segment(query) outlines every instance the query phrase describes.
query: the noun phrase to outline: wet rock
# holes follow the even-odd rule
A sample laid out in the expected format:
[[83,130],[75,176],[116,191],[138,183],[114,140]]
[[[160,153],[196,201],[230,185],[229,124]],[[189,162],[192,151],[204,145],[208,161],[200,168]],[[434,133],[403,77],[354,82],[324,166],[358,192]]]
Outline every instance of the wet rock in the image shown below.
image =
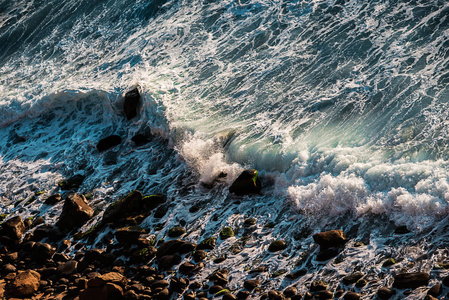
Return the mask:
[[136,135],[131,138],[131,139],[135,144],[136,146],[140,146],[148,143],[149,141],[150,143],[150,138],[142,134],[136,134]]
[[318,293],[318,298],[319,300],[332,299],[333,297],[333,293],[331,291],[327,290],[323,290]]
[[56,252],[56,247],[53,246],[47,243],[36,243],[34,247],[35,251],[35,256],[38,260],[42,260],[43,261],[49,259],[51,259]]
[[343,298],[345,300],[359,300],[361,298],[361,294],[353,292],[349,292],[345,294]]
[[163,218],[166,214],[168,211],[168,207],[166,206],[159,206],[154,213],[154,218]]
[[249,271],[250,274],[255,273],[260,273],[267,272],[267,267],[263,266],[259,266],[259,267],[253,269]]
[[199,244],[197,245],[197,249],[200,250],[212,250],[215,248],[216,244],[216,239],[215,237],[211,237],[204,240]]
[[280,240],[276,240],[271,243],[268,249],[269,252],[274,252],[283,250],[287,248],[287,245],[285,241]]
[[249,289],[247,290],[252,290],[259,286],[260,286],[261,283],[259,279],[251,279],[244,281],[244,285],[243,283],[244,288]]
[[96,147],[99,152],[102,152],[107,150],[115,146],[120,144],[122,142],[122,138],[120,136],[116,135],[112,135],[102,139],[97,143]]
[[78,263],[78,262],[74,260],[70,260],[58,266],[57,270],[60,274],[65,275],[70,275],[74,273],[77,267]]
[[248,299],[251,295],[251,293],[247,291],[239,291],[237,294],[237,299],[242,300]]
[[432,288],[430,288],[427,294],[428,295],[435,297],[439,297],[437,296],[441,295],[442,291],[442,284],[438,283],[439,284],[435,284]]
[[159,268],[165,270],[169,269],[175,265],[176,265],[180,263],[182,259],[181,258],[179,255],[165,255],[159,259],[158,264]]
[[382,263],[382,267],[388,267],[392,265],[396,264],[396,261],[392,258],[388,258],[390,259],[385,260],[383,264]]
[[186,232],[185,228],[178,226],[171,228],[168,232],[168,236],[173,238],[178,237],[186,233]]
[[238,195],[258,194],[261,190],[261,184],[259,179],[257,170],[253,169],[249,169],[242,172],[239,176],[232,184],[229,189],[229,192]]
[[118,242],[122,244],[132,245],[137,244],[140,235],[145,233],[144,229],[138,226],[127,226],[129,227],[125,227],[117,229],[115,233],[115,236]]
[[345,244],[347,240],[345,235],[343,231],[341,230],[330,230],[332,231],[328,231],[315,234],[313,236],[314,241],[319,245],[320,245],[321,249],[327,249],[333,247],[337,247],[341,246]]
[[327,289],[328,285],[325,281],[320,280],[312,282],[310,289],[311,292],[316,292],[320,291],[325,290]]
[[203,250],[198,250],[194,253],[193,257],[195,261],[195,262],[199,262],[205,260],[207,257],[207,252]]
[[164,203],[165,203],[165,198],[161,195],[150,195],[143,197],[142,201],[145,208],[145,209],[150,210],[152,210],[158,206]]
[[360,279],[356,282],[355,286],[358,288],[361,288],[367,285],[368,283],[368,281],[364,279]]
[[181,245],[180,246],[178,252],[180,254],[184,254],[189,253],[195,250],[197,246],[195,243],[187,242],[185,242]]
[[185,244],[184,241],[178,239],[176,240],[172,240],[164,242],[159,246],[157,253],[157,257],[160,258],[163,256],[168,255],[172,255],[178,253],[181,247],[181,246]]
[[69,231],[82,226],[94,215],[94,210],[86,203],[87,201],[82,197],[75,193],[68,195],[64,203],[63,209],[59,219],[55,225],[62,229]]
[[268,293],[268,298],[271,300],[284,300],[285,298],[283,294],[273,290],[270,290]]
[[60,193],[59,193],[52,195],[47,198],[44,203],[48,205],[55,205],[57,203],[61,201],[62,197]]
[[62,190],[75,190],[79,188],[83,182],[85,178],[85,176],[78,174],[70,178],[62,181],[58,183],[58,184]]
[[183,299],[186,300],[195,300],[196,295],[194,295],[196,294],[192,291],[185,293]]
[[228,238],[236,236],[235,235],[233,229],[230,227],[226,227],[222,229],[220,233],[220,237],[223,241],[224,240]]
[[136,214],[140,214],[143,209],[144,209],[143,204],[143,195],[138,191],[133,191],[124,197],[116,201],[107,207],[104,213],[102,220],[102,224],[113,223],[117,222],[119,219],[123,219],[131,215]]
[[190,281],[187,279],[175,277],[172,277],[170,281],[170,289],[171,289],[176,292],[181,294],[182,293],[186,290],[189,285]]
[[208,294],[214,295],[218,293],[219,291],[223,290],[223,287],[219,285],[214,285],[210,287],[208,292],[210,293]]
[[138,89],[137,87],[125,93],[124,106],[124,111],[127,118],[129,120],[133,118],[138,115],[137,114],[138,107],[140,104],[140,94]]
[[303,276],[306,274],[307,274],[307,269],[300,269],[296,271],[288,274],[287,273],[286,278],[291,279],[293,280]]
[[430,276],[428,273],[420,272],[416,272],[414,273],[406,273],[400,274],[395,276],[394,279],[393,287],[400,289],[404,289],[409,288],[414,289],[418,287],[423,285],[427,285],[430,278]]
[[237,297],[231,293],[228,292],[228,293],[223,294],[222,300],[233,300],[237,299]]
[[40,274],[35,271],[31,270],[27,270],[25,271],[19,271],[12,281],[6,284],[5,290],[7,297],[25,298],[30,297],[38,290],[40,283]]
[[16,216],[14,217],[9,219],[2,224],[2,233],[13,241],[21,239],[26,228],[26,227],[21,217],[22,216]]
[[283,294],[287,297],[292,297],[296,295],[297,293],[297,288],[292,286],[287,288],[283,291]]
[[248,218],[250,219],[246,219],[244,222],[244,226],[249,227],[256,225],[257,220],[254,218]]
[[377,292],[377,297],[382,300],[386,300],[390,299],[393,295],[393,290],[387,287],[381,287]]
[[397,234],[405,234],[410,233],[410,230],[404,225],[400,225],[402,226],[398,226],[395,230],[394,233]]
[[218,270],[209,276],[207,278],[211,281],[212,281],[217,285],[219,285],[224,286],[228,284],[228,277],[229,271],[226,269],[221,269],[219,270]]
[[342,280],[343,284],[348,285],[354,284],[355,283],[364,276],[364,274],[360,272],[356,272],[354,273],[344,277],[343,278]]

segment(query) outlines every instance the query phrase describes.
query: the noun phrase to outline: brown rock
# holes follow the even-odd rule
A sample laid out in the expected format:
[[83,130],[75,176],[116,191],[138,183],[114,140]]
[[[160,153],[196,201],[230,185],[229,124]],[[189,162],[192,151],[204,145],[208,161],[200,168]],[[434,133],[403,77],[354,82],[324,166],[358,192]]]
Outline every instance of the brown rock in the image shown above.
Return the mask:
[[297,288],[292,286],[287,288],[286,288],[283,293],[286,297],[292,297],[297,294]]
[[223,290],[223,287],[219,285],[214,285],[210,287],[209,290],[209,294],[214,295],[220,291]]
[[205,260],[207,257],[207,252],[203,250],[198,250],[194,253],[193,257],[195,261],[195,262],[199,262]]
[[195,300],[196,295],[194,295],[196,294],[192,291],[185,293],[183,298],[185,299],[183,300]]
[[236,296],[231,293],[226,293],[224,294],[223,295],[222,300],[233,300],[237,299]]
[[77,267],[78,263],[78,262],[74,260],[70,260],[58,266],[57,271],[63,275],[69,275],[73,274]]
[[414,289],[420,286],[427,285],[430,278],[430,274],[421,272],[417,272],[415,273],[406,273],[400,274],[395,276],[394,279],[393,287],[400,289],[404,289],[409,288]]
[[224,286],[228,284],[228,277],[229,271],[226,269],[220,269],[211,275],[207,277],[208,279],[218,285]]
[[321,300],[332,299],[333,297],[333,293],[331,291],[327,290],[323,290],[318,293],[318,299]]
[[327,283],[321,280],[316,281],[312,282],[310,289],[311,292],[315,292],[325,290],[327,289],[328,285]]
[[86,202],[84,198],[75,193],[69,195],[66,199],[59,219],[56,225],[60,228],[64,230],[71,230],[80,227],[94,215],[94,211]]
[[26,228],[21,216],[16,216],[14,217],[9,219],[2,224],[3,234],[13,240],[17,240],[21,239]]
[[143,195],[138,191],[133,191],[124,197],[116,201],[107,207],[104,213],[101,223],[104,225],[108,223],[113,223],[117,224],[117,221],[121,219],[125,219],[130,216],[139,214],[144,210],[144,206]]
[[140,235],[145,233],[144,229],[138,226],[127,226],[129,227],[125,227],[117,229],[115,233],[115,236],[118,242],[124,244],[137,244]]
[[247,290],[252,290],[259,286],[261,283],[259,279],[251,279],[244,281],[244,285],[243,283],[244,288],[249,289]]
[[47,198],[44,203],[48,205],[53,205],[59,202],[60,200],[61,202],[62,197],[60,193],[58,193],[53,195],[52,195]]
[[172,240],[164,242],[159,246],[157,253],[157,258],[161,258],[162,256],[171,255],[178,253],[179,249],[184,243],[182,240],[176,239],[178,240]]
[[285,241],[280,240],[276,240],[271,243],[268,249],[269,252],[274,252],[283,250],[287,248],[287,245]]
[[345,294],[343,298],[345,300],[359,300],[361,298],[361,294],[353,292],[349,292]]
[[383,287],[379,289],[377,293],[377,297],[382,300],[386,300],[390,299],[393,295],[393,291],[389,288],[387,287]]
[[170,283],[170,288],[174,291],[181,294],[186,290],[189,285],[190,281],[187,279],[175,277],[172,277]]
[[159,268],[166,270],[180,263],[182,259],[181,258],[179,255],[165,255],[158,260],[158,264]]
[[168,289],[166,288],[162,290],[153,295],[153,298],[159,300],[168,300],[170,295],[170,293]]
[[344,277],[343,278],[342,280],[343,284],[348,285],[356,283],[356,282],[364,276],[364,274],[360,272],[356,272],[352,274]]
[[51,259],[56,252],[56,247],[53,246],[47,243],[36,243],[34,247],[35,251],[35,255],[38,260],[44,260]]
[[338,247],[344,244],[347,240],[345,235],[343,231],[341,230],[330,230],[332,231],[328,231],[319,233],[313,235],[313,238],[316,243],[319,244],[322,249],[326,249],[332,247]]
[[430,288],[427,294],[428,295],[432,296],[437,297],[440,295],[441,295],[442,291],[442,284],[438,283],[439,284],[435,284],[432,288]]
[[19,272],[12,281],[7,284],[5,288],[6,294],[10,297],[25,298],[30,297],[38,290],[40,283],[40,274],[35,271],[31,270],[27,270],[25,271],[19,271]]
[[247,291],[239,291],[237,294],[237,299],[242,300],[248,299],[251,295],[251,293]]

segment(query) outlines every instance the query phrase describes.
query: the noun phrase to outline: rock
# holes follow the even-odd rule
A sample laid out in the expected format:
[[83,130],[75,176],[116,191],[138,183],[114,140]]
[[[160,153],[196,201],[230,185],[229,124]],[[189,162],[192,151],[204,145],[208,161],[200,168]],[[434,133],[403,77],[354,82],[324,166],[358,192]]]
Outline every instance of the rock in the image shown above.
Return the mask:
[[293,280],[303,276],[306,274],[307,274],[307,269],[300,269],[296,271],[288,274],[287,273],[286,278]]
[[251,293],[247,291],[239,291],[237,294],[237,299],[242,300],[248,299],[251,295]]
[[235,235],[233,229],[230,227],[225,227],[221,230],[220,234],[220,238],[223,240],[228,239],[226,238],[234,237]]
[[218,270],[209,276],[207,278],[212,281],[217,285],[225,286],[228,282],[228,277],[229,271],[226,269],[221,269],[219,270]]
[[237,299],[236,296],[231,293],[226,293],[224,294],[223,295],[222,300],[233,300]]
[[137,87],[125,93],[124,106],[124,111],[128,120],[129,120],[133,118],[138,115],[137,114],[138,107],[140,104],[140,94],[138,89]]
[[104,213],[101,223],[104,225],[108,223],[112,223],[117,224],[118,220],[125,219],[130,216],[137,215],[141,214],[145,209],[143,198],[143,195],[138,191],[133,191],[124,197],[116,201],[107,207]]
[[157,280],[151,283],[150,286],[152,290],[156,290],[158,288],[167,288],[170,284],[167,280],[163,280],[163,279],[161,280]]
[[323,290],[318,293],[318,299],[321,300],[332,299],[333,297],[333,293],[331,291],[327,290]]
[[175,277],[172,277],[170,281],[170,289],[180,294],[181,294],[186,290],[189,285],[190,281],[187,279]]
[[168,207],[164,205],[165,206],[159,206],[154,213],[154,218],[163,218],[166,214],[168,211]]
[[244,222],[244,226],[249,227],[256,225],[257,220],[254,218],[248,218],[250,219],[246,219]]
[[16,216],[12,218],[11,218],[4,222],[3,221],[2,228],[3,234],[12,240],[17,240],[21,239],[26,228],[26,227],[21,217],[22,216]]
[[164,242],[160,245],[157,251],[157,257],[160,258],[166,255],[172,255],[178,253],[182,245],[184,245],[184,241],[178,239],[176,240],[172,240]]
[[320,245],[321,249],[327,249],[331,247],[337,247],[341,246],[345,244],[347,240],[345,235],[343,231],[341,230],[330,230],[332,231],[328,231],[315,234],[313,236],[314,241],[319,245]]
[[178,252],[180,254],[186,254],[191,252],[195,250],[197,245],[194,243],[189,242],[185,242],[179,247]]
[[311,292],[316,292],[320,291],[325,290],[327,289],[328,285],[327,283],[321,280],[316,281],[312,282],[310,289]]
[[101,287],[107,284],[108,283],[110,283],[124,287],[127,284],[128,280],[126,277],[121,274],[117,272],[110,272],[105,274],[96,276],[88,281],[87,283],[87,287]]
[[440,295],[441,295],[442,291],[442,284],[438,283],[436,284],[431,288],[429,290],[427,294],[428,295],[432,296],[437,297]]
[[388,267],[397,263],[395,261],[393,258],[388,258],[390,259],[385,260],[383,264],[382,263],[382,267]]
[[77,267],[78,263],[78,262],[74,260],[70,260],[58,266],[57,270],[60,274],[65,275],[70,275],[74,273]]
[[168,236],[173,238],[178,237],[186,233],[186,232],[185,228],[178,226],[171,228],[168,232]]
[[196,295],[194,295],[196,294],[192,291],[185,293],[183,299],[186,300],[195,300]]
[[260,273],[267,272],[267,267],[263,266],[258,266],[260,267],[257,267],[249,271],[250,274],[256,273]]
[[7,263],[9,264],[5,264],[2,268],[2,274],[8,274],[13,273],[17,271],[16,267],[14,265]]
[[410,233],[410,230],[404,225],[400,225],[402,226],[398,226],[395,230],[394,233],[399,234],[405,234]]
[[115,236],[118,242],[122,244],[131,245],[137,244],[140,235],[145,233],[144,229],[138,226],[127,226],[129,227],[125,227],[117,229],[115,233]]
[[244,288],[249,289],[247,290],[252,290],[259,286],[260,286],[261,283],[259,279],[251,279],[244,281],[244,285],[243,283]]
[[360,279],[356,282],[355,286],[358,288],[361,288],[367,285],[368,283],[368,281],[364,279]]
[[208,292],[210,293],[208,294],[214,295],[218,293],[219,291],[223,290],[223,287],[219,285],[214,285],[210,287]]
[[296,295],[297,293],[297,288],[292,286],[287,288],[283,291],[283,294],[287,297],[292,297]]
[[425,300],[437,300],[437,298],[430,295],[426,295],[424,299]]
[[203,250],[198,250],[194,253],[193,257],[195,261],[195,262],[199,262],[205,260],[207,257],[207,252]]
[[75,190],[79,188],[83,182],[85,178],[85,176],[78,174],[70,178],[62,181],[58,184],[62,190]]
[[55,205],[57,203],[61,201],[62,197],[60,193],[59,193],[52,195],[47,198],[44,203],[48,205]]
[[34,247],[35,251],[35,255],[38,260],[40,260],[44,261],[48,259],[51,259],[56,252],[56,247],[53,246],[47,243],[36,243]]
[[82,226],[94,215],[94,210],[86,203],[85,199],[77,194],[73,193],[68,195],[64,203],[63,209],[59,219],[55,225],[62,229],[69,231]]
[[204,268],[204,264],[201,262],[197,264],[196,265],[189,262],[184,262],[184,263],[180,265],[179,270],[180,273],[188,275],[194,274],[199,272],[200,271]]
[[261,190],[261,184],[259,179],[257,170],[253,169],[249,169],[242,172],[239,176],[232,184],[229,189],[229,192],[238,195],[258,194]]
[[12,297],[20,298],[24,298],[31,297],[38,290],[40,283],[40,274],[35,271],[31,270],[27,270],[25,271],[20,271],[11,282],[7,283],[5,287],[5,291],[7,295],[7,298]]
[[386,300],[390,299],[393,295],[393,291],[389,288],[387,287],[383,287],[379,289],[377,293],[377,297],[382,300]]
[[120,144],[122,142],[122,138],[120,136],[116,135],[112,135],[102,139],[97,143],[96,147],[99,152],[102,152],[107,150],[115,146]]
[[124,296],[122,287],[112,283],[106,283],[105,285],[96,287],[89,287],[79,293],[79,300],[121,300]]
[[201,243],[197,245],[197,249],[200,250],[212,250],[215,248],[216,242],[216,238],[214,237],[209,237],[201,242]]
[[163,270],[167,270],[174,266],[175,265],[179,264],[182,260],[180,256],[178,255],[165,255],[159,259],[158,264],[159,268]]
[[162,290],[163,291],[158,292],[153,295],[153,298],[159,300],[168,300],[170,295],[170,293],[168,289],[166,288]]
[[276,240],[271,243],[268,249],[269,252],[274,252],[283,250],[287,248],[287,245],[285,241],[280,240]]
[[409,288],[414,289],[418,287],[423,285],[427,285],[430,278],[430,276],[428,273],[420,272],[416,272],[414,273],[406,273],[400,274],[395,276],[394,279],[393,287],[400,289],[404,289]]
[[345,294],[343,298],[345,300],[359,300],[361,298],[361,294],[353,292],[349,292]]
[[348,285],[354,284],[355,283],[364,276],[364,274],[360,272],[356,272],[352,274],[344,277],[343,278],[342,280],[343,284]]
[[284,300],[285,298],[282,294],[276,291],[272,290],[271,289],[268,293],[268,298],[271,300]]
[[142,134],[136,134],[136,135],[131,138],[131,140],[136,144],[134,145],[139,146],[149,143],[151,139],[148,137]]

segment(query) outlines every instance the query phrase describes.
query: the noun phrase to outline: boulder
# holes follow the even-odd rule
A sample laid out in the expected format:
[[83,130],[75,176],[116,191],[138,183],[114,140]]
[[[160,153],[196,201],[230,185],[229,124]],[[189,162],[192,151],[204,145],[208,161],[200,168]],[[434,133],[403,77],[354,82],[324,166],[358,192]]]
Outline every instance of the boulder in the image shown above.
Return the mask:
[[287,248],[287,245],[285,241],[280,240],[276,240],[271,243],[268,249],[269,252],[275,252],[279,251],[284,250]]
[[427,285],[431,276],[427,273],[421,272],[416,272],[414,273],[405,273],[399,274],[394,277],[394,281],[393,286],[395,288],[402,289],[411,288],[409,289],[414,289],[420,286]]
[[16,216],[14,217],[9,219],[2,224],[3,235],[7,236],[8,237],[12,240],[17,240],[21,239],[26,228],[25,224],[22,219],[21,216]]
[[140,94],[138,89],[137,87],[125,93],[124,107],[124,111],[128,120],[129,120],[137,116],[137,110],[140,103]]
[[19,272],[12,281],[9,282],[5,287],[5,291],[7,295],[7,298],[13,297],[20,298],[26,298],[30,297],[38,290],[40,283],[40,274],[35,271],[31,270],[24,271],[19,271]]
[[314,241],[319,245],[320,245],[321,249],[327,249],[331,247],[339,247],[345,244],[347,240],[345,235],[343,231],[341,230],[330,230],[332,231],[328,231],[315,234],[313,236]]
[[35,257],[39,260],[44,261],[48,259],[51,259],[56,252],[56,247],[53,246],[47,243],[43,243],[37,242],[34,247],[35,253]]
[[107,150],[115,146],[120,144],[122,142],[122,138],[120,136],[116,135],[112,135],[102,139],[97,143],[96,147],[99,152],[102,152]]
[[62,181],[58,184],[62,190],[75,190],[79,188],[83,182],[85,178],[86,177],[80,174],[78,174],[73,176],[68,179]]
[[69,231],[80,227],[86,223],[94,214],[94,210],[86,203],[87,201],[82,197],[75,193],[68,195],[64,203],[63,209],[59,219],[55,225],[62,229]]
[[382,300],[386,300],[390,299],[393,295],[393,290],[387,287],[381,287],[383,288],[379,288],[379,290],[377,292],[377,297]]
[[180,278],[176,277],[172,277],[170,281],[170,289],[174,290],[176,292],[181,294],[182,293],[186,290],[189,285],[190,282],[189,279]]
[[60,193],[59,193],[52,195],[47,198],[44,203],[48,205],[55,205],[57,203],[61,201],[62,197]]
[[254,169],[249,169],[242,172],[239,176],[232,184],[229,189],[229,192],[237,195],[241,195],[256,194],[260,193],[261,189],[261,185],[260,181],[258,177],[258,171]]
[[228,238],[236,236],[235,235],[233,229],[230,227],[225,227],[221,230],[220,235],[220,239],[224,240]]
[[198,244],[197,247],[198,250],[212,250],[215,248],[216,244],[216,238],[214,237],[211,237],[207,238]]
[[244,288],[249,289],[247,290],[252,290],[259,286],[260,286],[261,282],[259,279],[251,279],[244,281],[244,285],[243,283]]
[[178,237],[185,233],[186,233],[186,231],[184,227],[176,226],[177,227],[170,228],[168,232],[168,236],[174,238],[174,237]]
[[157,251],[157,257],[160,258],[163,256],[168,255],[172,255],[178,253],[181,247],[184,243],[184,241],[177,239],[178,240],[173,240],[164,242],[160,245]]
[[145,233],[144,229],[138,226],[127,226],[129,227],[125,227],[117,229],[115,233],[115,236],[118,242],[122,244],[137,244],[140,235]]

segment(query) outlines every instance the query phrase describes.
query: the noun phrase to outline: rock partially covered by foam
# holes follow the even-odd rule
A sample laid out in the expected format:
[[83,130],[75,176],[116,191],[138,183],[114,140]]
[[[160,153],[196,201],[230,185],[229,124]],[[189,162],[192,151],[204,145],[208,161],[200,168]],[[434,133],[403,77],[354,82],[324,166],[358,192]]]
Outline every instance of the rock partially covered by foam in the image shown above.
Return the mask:
[[137,115],[137,110],[140,103],[140,94],[138,89],[137,87],[125,93],[124,110],[124,111],[128,120],[132,119],[133,118]]
[[105,138],[101,139],[98,143],[96,147],[99,152],[102,152],[107,150],[115,146],[120,144],[122,140],[120,136],[116,135],[112,135]]
[[414,289],[420,286],[427,285],[430,279],[430,275],[428,273],[420,272],[415,272],[413,273],[405,273],[399,274],[395,276],[393,286],[394,288],[403,289],[409,288]]
[[80,227],[93,216],[94,210],[89,206],[84,198],[77,194],[73,193],[68,195],[64,203],[63,209],[59,219],[56,225],[60,228],[64,230],[71,230]]
[[239,195],[258,194],[261,190],[261,185],[260,181],[258,177],[258,171],[254,169],[249,169],[243,171],[239,176],[232,184],[229,189],[230,192]]
[[315,234],[313,236],[314,241],[318,244],[319,244],[322,249],[327,249],[333,247],[339,247],[345,244],[347,240],[345,234],[342,230],[331,230],[329,231],[323,232]]

